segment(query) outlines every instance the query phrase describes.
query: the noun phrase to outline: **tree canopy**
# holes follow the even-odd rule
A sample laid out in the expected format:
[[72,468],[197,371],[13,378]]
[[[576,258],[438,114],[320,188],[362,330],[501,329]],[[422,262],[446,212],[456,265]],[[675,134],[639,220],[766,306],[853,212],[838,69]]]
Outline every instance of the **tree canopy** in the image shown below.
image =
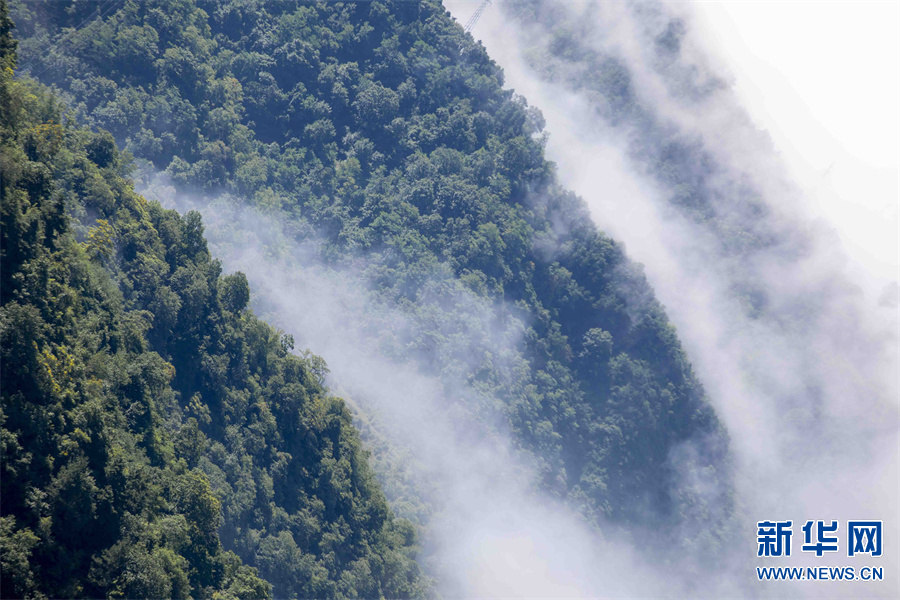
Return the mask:
[[[561,187],[543,151],[543,118],[521,97],[503,87],[503,72],[435,0],[351,2],[252,2],[233,0],[154,0],[108,4],[72,0],[49,3],[13,1],[23,69],[56,89],[77,120],[107,131],[128,152],[170,176],[180,189],[202,195],[228,194],[277,217],[297,237],[313,232],[324,239],[323,259],[338,265],[366,255],[381,298],[430,326],[405,349],[425,370],[460,373],[498,404],[520,448],[536,458],[544,490],[575,505],[590,523],[610,522],[651,530],[682,548],[681,526],[691,522],[713,537],[709,514],[730,507],[727,439],[665,315],[637,265],[627,259],[621,246],[596,229],[582,201]],[[253,369],[270,363],[254,350],[236,363],[233,353],[245,346],[224,334],[208,335],[207,328],[238,328],[225,318],[247,301],[242,279],[222,279],[201,240],[199,219],[146,209],[162,243],[154,254],[135,242],[115,249],[123,299],[152,314],[145,335],[162,359],[176,365],[172,383],[185,419],[209,440],[208,458],[187,464],[208,474],[213,490],[230,488],[224,499],[243,497],[245,467],[228,453],[269,460],[268,477],[285,472],[319,481],[304,470],[293,472],[250,442],[232,443],[235,429],[266,433],[288,427],[273,399],[265,412],[249,399]],[[507,377],[486,347],[482,356],[434,361],[433,347],[467,326],[427,293],[435,273],[449,273],[450,285],[513,308],[526,325],[514,377]],[[358,558],[335,554],[327,542],[316,542],[323,571],[300,566],[309,554],[297,553],[282,534],[253,535],[261,525],[230,527],[232,513],[240,524],[256,518],[247,501],[234,499],[234,513],[225,505],[222,541],[279,587],[291,574],[335,573]],[[287,517],[267,514],[252,523],[289,523],[293,539],[324,540],[322,527],[306,529],[306,513],[323,523],[337,513],[287,504]],[[717,496],[693,489],[671,457],[687,442],[702,444],[702,452],[684,453]],[[294,456],[301,447],[321,451],[326,437],[283,433],[284,452]],[[255,321],[239,331],[275,352],[284,344]],[[120,239],[97,221],[95,260],[104,260],[105,239]],[[83,216],[114,206],[116,196],[101,191]],[[111,157],[109,140],[90,146],[100,162]],[[404,541],[395,543],[392,556],[403,556]],[[349,422],[343,409],[334,408],[346,430]],[[285,352],[284,364],[303,364]],[[365,522],[370,512],[349,512]],[[96,185],[94,177],[72,188]],[[262,474],[256,488],[268,493]],[[388,519],[382,531],[398,532]]]
[[394,518],[371,472],[345,404],[323,388],[324,362],[316,356],[294,354],[290,338],[255,318],[248,308],[249,288],[243,273],[222,276],[220,264],[209,255],[198,213],[179,215],[137,195],[127,177],[129,155],[118,150],[111,134],[80,128],[50,91],[32,82],[11,80],[15,57],[4,6],[0,4],[4,72],[0,84],[0,165],[2,169],[2,270],[0,320],[2,363],[0,555],[3,597],[403,597],[423,595],[428,588],[415,562],[416,532],[410,523]]

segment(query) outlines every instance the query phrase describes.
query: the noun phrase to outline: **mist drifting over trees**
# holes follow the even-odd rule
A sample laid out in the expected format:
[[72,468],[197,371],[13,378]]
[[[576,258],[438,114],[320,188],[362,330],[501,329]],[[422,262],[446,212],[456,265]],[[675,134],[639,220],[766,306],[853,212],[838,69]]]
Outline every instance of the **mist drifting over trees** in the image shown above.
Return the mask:
[[896,308],[867,306],[840,264],[840,248],[791,200],[799,193],[691,36],[690,18],[667,5],[498,1],[484,11],[472,36],[460,27],[477,5],[430,1],[343,3],[209,1],[39,2],[15,0],[3,5],[3,401],[3,596],[237,597],[736,596],[760,593],[752,579],[755,521],[791,514],[797,519],[878,517],[895,535],[897,461],[884,450],[896,444]]

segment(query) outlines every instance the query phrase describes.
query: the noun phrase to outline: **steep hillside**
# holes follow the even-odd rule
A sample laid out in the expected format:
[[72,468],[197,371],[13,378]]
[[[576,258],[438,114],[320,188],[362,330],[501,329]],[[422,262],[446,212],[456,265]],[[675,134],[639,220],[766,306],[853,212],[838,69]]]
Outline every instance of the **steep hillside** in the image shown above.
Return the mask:
[[[543,158],[542,116],[503,85],[503,73],[435,1],[343,3],[155,1],[137,3],[14,2],[14,14],[23,36],[23,65],[35,78],[56,85],[80,118],[108,130],[134,154],[169,174],[179,187],[201,195],[228,193],[279,217],[298,236],[314,234],[327,240],[322,258],[335,265],[361,255],[373,266],[380,296],[431,326],[403,350],[433,372],[462,372],[473,387],[497,402],[519,444],[539,461],[543,488],[577,506],[589,520],[650,527],[683,543],[676,530],[685,523],[696,524],[699,538],[715,538],[709,514],[730,509],[727,441],[665,315],[640,272],[617,244],[595,229],[581,201],[558,186],[552,165]],[[422,290],[438,268],[481,297],[510,306],[527,326],[514,375],[506,374],[488,352],[449,365],[439,347],[448,336],[466,329]],[[698,490],[683,470],[702,475]]]
[[80,128],[50,92],[35,83],[12,81],[16,58],[4,1],[0,3],[0,195],[2,199],[2,268],[0,320],[2,366],[0,555],[3,597],[176,597],[180,598],[345,597],[407,597],[425,594],[426,586],[414,561],[415,532],[409,523],[394,518],[373,478],[345,405],[322,387],[325,365],[317,356],[291,354],[293,340],[256,319],[247,308],[250,293],[243,273],[222,276],[220,264],[209,255],[198,214],[181,216],[135,194],[126,175],[130,158],[118,151],[111,135]]

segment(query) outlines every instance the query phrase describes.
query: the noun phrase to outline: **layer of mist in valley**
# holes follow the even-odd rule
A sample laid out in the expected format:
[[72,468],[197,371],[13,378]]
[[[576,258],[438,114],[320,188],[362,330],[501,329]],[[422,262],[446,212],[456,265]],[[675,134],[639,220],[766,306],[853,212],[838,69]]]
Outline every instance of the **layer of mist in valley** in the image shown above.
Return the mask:
[[[255,311],[327,361],[331,389],[351,404],[392,508],[421,527],[425,567],[445,596],[740,596],[821,593],[812,587],[759,588],[755,581],[756,520],[791,518],[797,526],[807,519],[884,519],[886,540],[897,538],[897,304],[889,293],[862,287],[831,226],[810,217],[809,198],[790,178],[768,136],[753,124],[692,26],[688,9],[656,4],[533,2],[496,2],[486,10],[473,33],[505,71],[507,84],[542,112],[549,135],[545,145],[562,183],[585,199],[598,226],[625,245],[629,256],[639,262],[677,329],[697,373],[730,436],[735,474],[736,513],[711,515],[705,527],[733,532],[732,555],[717,557],[715,573],[706,570],[702,543],[680,558],[667,556],[642,532],[586,525],[576,509],[541,491],[535,457],[522,450],[508,429],[500,397],[472,375],[488,363],[500,389],[523,382],[525,316],[513,306],[488,301],[465,288],[446,265],[436,265],[412,308],[377,294],[380,264],[366,255],[330,259],[313,232],[292,231],[276,216],[246,207],[239,197],[208,198],[182,193],[152,170],[142,173],[140,192],[180,211],[199,210],[213,251],[227,269],[246,272],[253,291]],[[715,501],[724,492],[693,467],[704,440],[693,440],[675,449],[669,458],[688,488]],[[477,3],[447,2],[454,17],[465,23]],[[897,591],[896,571],[887,570],[888,581],[867,593],[890,595]],[[823,564],[798,552],[792,564]],[[703,533],[684,529],[685,539]]]
[[[810,215],[807,191],[794,184],[769,136],[755,126],[731,89],[729,75],[713,67],[705,40],[694,34],[689,8],[651,3],[523,2],[494,2],[472,33],[505,70],[506,83],[542,111],[548,129],[547,157],[555,161],[561,181],[586,200],[598,225],[624,244],[630,256],[644,265],[649,280],[669,313],[712,402],[730,433],[737,472],[735,482],[742,539],[733,541],[740,570],[729,576],[746,580],[755,576],[754,535],[756,520],[792,518],[796,526],[810,519],[884,519],[886,540],[898,536],[898,390],[896,281],[874,291],[857,275],[860,266],[848,262],[835,229]],[[888,575],[884,586],[867,588],[864,593],[890,596],[898,591],[896,575]],[[448,2],[448,9],[463,23],[474,8],[470,2]],[[824,593],[820,588],[759,588],[758,593]],[[826,593],[856,595],[860,590],[830,587]],[[897,557],[888,551],[885,569],[896,571]],[[806,563],[803,553],[796,553],[792,564]]]
[[[826,205],[852,196],[844,169],[840,199],[821,177],[800,174],[775,121],[765,121],[698,5],[654,1],[554,0],[438,0],[372,4],[196,2],[44,4],[21,0],[13,7],[20,33],[17,99],[35,103],[46,84],[67,108],[23,111],[40,124],[23,131],[13,161],[30,169],[57,135],[71,147],[52,163],[69,191],[50,194],[50,171],[21,177],[21,199],[47,182],[43,212],[72,213],[71,255],[48,256],[45,267],[69,260],[110,285],[140,325],[141,354],[152,355],[178,447],[212,448],[187,467],[208,497],[208,547],[258,570],[277,595],[361,595],[406,589],[439,597],[900,597],[900,257],[866,254],[873,248],[900,248],[879,225],[877,244],[858,244],[861,224],[834,221],[853,210]],[[757,581],[758,567],[883,567],[884,582]],[[56,554],[31,553],[49,519],[35,506],[44,491],[21,488],[20,514],[3,521],[23,528],[18,555],[52,574]],[[883,521],[884,556],[849,557],[847,524],[850,520]],[[758,521],[793,521],[793,552],[787,557],[759,557]],[[804,522],[837,520],[839,550],[822,557],[804,549]],[[261,375],[276,354],[241,355],[256,339],[237,327],[255,323],[246,303],[278,353],[298,371]],[[88,475],[84,498],[59,494],[50,463],[35,479],[74,515],[102,495]],[[262,458],[243,452],[240,433],[258,424],[276,424],[259,443]],[[124,354],[91,339],[74,347],[112,366]],[[857,190],[874,207],[893,185],[880,173]],[[342,439],[321,427],[318,404],[335,409]],[[127,589],[112,566],[96,589]],[[190,271],[204,287],[202,310],[180,300],[196,292]],[[136,192],[182,214],[196,211],[183,221],[133,196]],[[156,245],[142,255],[127,243],[143,233]],[[82,556],[84,566],[100,562],[112,541]],[[230,412],[260,411],[259,421],[230,421]],[[42,364],[54,386],[54,355],[44,348]],[[54,453],[32,451],[23,433],[23,462]],[[127,433],[154,442],[154,423]],[[10,43],[5,1],[0,0],[4,43]],[[299,433],[290,417],[302,414],[310,433]],[[275,418],[266,406],[292,396]],[[119,186],[120,208],[104,177]],[[90,438],[69,418],[82,444]],[[314,576],[296,566],[317,564]]]
[[[408,350],[418,336],[435,329],[427,317],[384,302],[374,291],[375,264],[364,255],[336,264],[322,258],[322,245],[309,236],[293,237],[278,220],[227,196],[208,199],[178,192],[164,175],[147,173],[138,191],[180,212],[196,210],[202,214],[211,251],[223,261],[224,269],[244,271],[251,283],[255,312],[292,335],[298,348],[310,348],[327,361],[329,388],[351,404],[392,508],[421,527],[425,569],[436,579],[439,592],[450,597],[523,596],[663,595],[681,587],[662,583],[624,531],[613,530],[602,536],[587,526],[573,509],[541,492],[532,458],[513,442],[495,398],[479,389],[467,375],[486,359],[509,380],[520,376],[522,323],[512,307],[490,303],[459,284],[448,270],[436,269],[419,301],[430,310],[453,314],[460,328],[435,338],[434,357],[411,356]],[[457,372],[436,372],[423,366],[430,363],[466,366]]]
[[[399,303],[379,292],[384,258],[376,255],[334,256],[317,233],[293,228],[275,212],[265,212],[227,194],[209,198],[177,189],[166,175],[147,169],[137,175],[139,193],[181,213],[200,212],[211,251],[227,271],[244,271],[251,285],[254,312],[292,336],[298,349],[308,349],[326,360],[330,392],[348,400],[388,500],[399,516],[410,519],[419,529],[423,551],[419,558],[440,594],[450,597],[503,597],[680,596],[701,593],[735,595],[743,591],[726,579],[700,584],[691,576],[702,570],[702,553],[677,558],[661,541],[613,523],[589,524],[578,510],[542,489],[540,456],[525,448],[510,430],[503,397],[528,385],[525,314],[514,305],[489,301],[468,289],[446,264],[437,264],[413,302]],[[678,446],[668,461],[683,475],[678,489],[704,496],[713,504],[726,491],[715,477],[696,468],[707,440],[694,438]],[[557,250],[554,239],[541,239],[542,251],[552,256]],[[631,302],[640,307],[648,290],[641,287]],[[495,379],[488,385],[477,376],[489,367]],[[697,545],[706,533],[685,531],[679,535],[697,534]],[[731,522],[721,522],[716,527],[732,527]]]

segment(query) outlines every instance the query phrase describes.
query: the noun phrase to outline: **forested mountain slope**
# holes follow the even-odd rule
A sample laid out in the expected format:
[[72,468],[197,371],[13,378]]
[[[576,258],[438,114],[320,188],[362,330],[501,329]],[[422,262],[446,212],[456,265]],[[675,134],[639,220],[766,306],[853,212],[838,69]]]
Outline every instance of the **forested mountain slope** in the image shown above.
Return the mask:
[[[711,512],[730,510],[726,438],[667,320],[637,266],[627,261],[620,246],[595,229],[581,201],[557,185],[553,166],[543,158],[542,116],[503,85],[503,73],[435,1],[334,3],[156,0],[145,2],[14,2],[14,15],[21,32],[23,69],[56,87],[81,119],[108,130],[129,150],[170,175],[180,188],[200,194],[229,194],[278,217],[299,236],[314,234],[326,240],[322,258],[336,265],[362,255],[374,266],[380,296],[417,316],[429,310],[424,284],[438,267],[449,270],[456,281],[479,296],[512,307],[526,324],[519,368],[508,378],[486,353],[449,368],[435,346],[461,325],[431,309],[432,333],[412,341],[406,350],[428,369],[465,371],[471,384],[497,400],[520,446],[538,458],[544,488],[576,505],[590,520],[653,527],[662,538],[687,522],[698,525],[697,538],[716,537]],[[682,475],[685,468],[702,479],[699,483]]]
[[291,354],[292,340],[254,317],[246,307],[250,294],[244,274],[222,275],[219,263],[210,257],[197,213],[180,216],[138,196],[125,176],[130,165],[110,135],[78,127],[53,95],[37,84],[12,80],[16,56],[4,2],[0,2],[0,194],[2,198],[2,267],[0,322],[2,365],[0,554],[3,597],[256,598],[270,597],[403,597],[423,595],[427,588],[414,561],[415,534],[411,524],[394,518],[369,468],[345,405],[322,387],[325,365],[317,356]]

